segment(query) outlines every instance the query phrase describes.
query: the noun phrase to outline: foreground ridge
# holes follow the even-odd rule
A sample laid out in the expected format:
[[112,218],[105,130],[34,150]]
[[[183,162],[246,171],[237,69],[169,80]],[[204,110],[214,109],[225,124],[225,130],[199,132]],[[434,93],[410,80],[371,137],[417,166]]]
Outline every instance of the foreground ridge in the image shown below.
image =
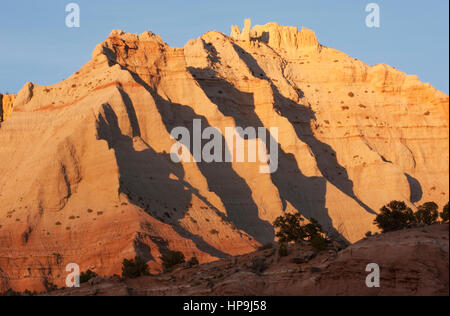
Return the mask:
[[[421,229],[412,229],[368,238],[340,251],[332,250],[317,253],[313,249],[300,245],[291,246],[288,257],[278,257],[276,249],[262,250],[246,255],[207,264],[192,268],[179,266],[175,271],[155,276],[141,277],[137,279],[122,279],[118,277],[103,278],[98,277],[76,289],[59,290],[48,294],[54,296],[101,296],[105,295],[152,296],[182,295],[187,296],[331,296],[344,296],[448,296],[448,225],[438,225]],[[374,262],[379,263],[382,279],[379,288],[366,286],[366,265]]]

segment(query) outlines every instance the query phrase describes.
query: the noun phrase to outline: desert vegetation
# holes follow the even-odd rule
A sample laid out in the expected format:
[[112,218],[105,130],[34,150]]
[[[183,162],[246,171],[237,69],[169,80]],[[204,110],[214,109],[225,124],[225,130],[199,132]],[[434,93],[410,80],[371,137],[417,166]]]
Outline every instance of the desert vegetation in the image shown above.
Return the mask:
[[280,249],[287,243],[292,242],[296,243],[303,242],[307,242],[315,249],[319,251],[324,250],[330,242],[330,240],[323,231],[322,226],[312,217],[309,222],[305,224],[306,220],[298,213],[294,214],[288,214],[278,217],[273,224],[274,227],[277,231],[275,236],[277,237],[280,244],[279,254],[282,256],[287,255],[285,250]]
[[171,271],[174,267],[180,264],[185,263],[185,257],[183,253],[178,251],[169,251],[169,252],[160,257],[165,272]]
[[447,203],[444,207],[442,213],[441,211],[440,216],[442,220],[444,223],[448,223],[449,221],[449,203]]
[[83,272],[81,272],[80,277],[80,282],[81,284],[86,283],[90,280],[98,276],[98,274],[88,269],[87,271]]
[[24,296],[36,296],[38,293],[35,291],[31,292],[33,291],[26,290],[23,292],[18,292],[11,289],[8,289],[8,290],[2,293],[0,293],[0,296],[7,297]]
[[126,278],[136,278],[143,275],[148,275],[149,273],[149,268],[145,261],[138,256],[134,257],[136,258],[130,260],[126,259],[123,260],[122,267],[122,276]]
[[278,250],[278,253],[279,257],[285,257],[289,255],[289,251],[288,247],[286,243],[280,243]]
[[199,265],[199,262],[197,258],[196,257],[192,257],[187,263],[189,268],[190,267],[191,268]]
[[[421,226],[427,226],[436,224],[440,222],[443,223],[448,223],[448,203],[443,209],[441,213],[439,213],[439,206],[434,202],[427,202],[419,206],[415,212],[402,201],[392,201],[381,208],[379,213],[373,222],[381,231],[383,233],[394,231]],[[438,220],[440,216],[441,221]],[[368,233],[367,236],[372,235]]]

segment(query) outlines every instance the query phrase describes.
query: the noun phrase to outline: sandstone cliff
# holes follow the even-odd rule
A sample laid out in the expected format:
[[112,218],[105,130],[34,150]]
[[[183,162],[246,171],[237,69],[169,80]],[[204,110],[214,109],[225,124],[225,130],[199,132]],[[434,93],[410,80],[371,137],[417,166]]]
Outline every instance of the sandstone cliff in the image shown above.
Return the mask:
[[[202,262],[248,253],[274,238],[272,222],[285,212],[301,212],[304,216],[317,218],[326,229],[353,242],[373,228],[372,222],[377,210],[392,199],[406,200],[412,205],[431,200],[442,204],[448,201],[449,159],[449,139],[448,96],[429,85],[386,65],[369,66],[338,51],[320,45],[312,31],[270,24],[252,28],[249,20],[242,33],[235,26],[230,37],[217,32],[209,32],[180,49],[169,47],[159,36],[149,32],[139,35],[115,31],[95,48],[91,60],[70,78],[50,87],[27,83],[17,95],[12,113],[0,129],[0,289],[42,289],[47,282],[64,285],[66,264],[76,262],[83,270],[92,269],[102,276],[121,272],[121,260],[138,255],[148,261],[153,273],[161,270],[160,255],[169,249],[183,251],[187,257],[196,256]],[[273,174],[259,174],[259,163],[173,163],[168,156],[174,141],[169,134],[175,126],[186,126],[191,132],[193,119],[200,119],[203,127],[214,126],[224,134],[225,127],[278,127],[279,169]]]
[[11,114],[13,109],[13,105],[16,95],[4,94],[6,95],[0,94],[0,122],[2,122],[8,118]]

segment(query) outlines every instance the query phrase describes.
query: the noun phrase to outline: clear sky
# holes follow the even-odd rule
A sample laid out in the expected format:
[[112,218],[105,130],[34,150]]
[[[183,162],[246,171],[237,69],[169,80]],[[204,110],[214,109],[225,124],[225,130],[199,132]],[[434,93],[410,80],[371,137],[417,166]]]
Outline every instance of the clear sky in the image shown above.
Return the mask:
[[[0,9],[0,91],[14,93],[21,89],[25,82],[31,81],[41,85],[50,85],[58,82],[75,72],[88,61],[95,46],[106,38],[112,29],[122,29],[128,32],[137,33],[150,30],[161,35],[164,41],[173,46],[182,47],[189,39],[198,37],[207,31],[214,30],[229,34],[231,25],[243,26],[244,18],[251,18],[254,25],[272,22],[300,27],[304,26],[315,31],[321,43],[342,51],[371,65],[384,62],[409,74],[418,75],[421,80],[429,83],[448,94],[449,88],[449,0],[296,0],[228,0],[224,1],[208,0],[88,0],[16,0],[2,2]],[[76,2],[81,8],[81,28],[67,28],[65,24],[66,15],[65,8],[69,2]],[[365,7],[371,1],[380,5],[381,28],[367,28],[365,22],[366,16]]]

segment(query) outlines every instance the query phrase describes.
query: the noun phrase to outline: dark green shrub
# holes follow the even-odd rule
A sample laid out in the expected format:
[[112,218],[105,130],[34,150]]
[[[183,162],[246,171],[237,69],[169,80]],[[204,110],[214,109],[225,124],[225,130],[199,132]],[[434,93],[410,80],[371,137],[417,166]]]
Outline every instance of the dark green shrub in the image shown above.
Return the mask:
[[400,230],[408,227],[410,224],[415,222],[415,217],[413,212],[404,202],[398,201],[391,201],[388,205],[384,206],[380,209],[380,214],[378,214],[374,222],[375,225],[382,230],[383,233],[393,231]]
[[316,234],[312,236],[310,240],[310,243],[313,248],[318,251],[322,251],[326,249],[328,244],[328,242],[326,238],[319,234]]
[[149,268],[148,266],[140,257],[136,256],[134,260],[130,260],[126,259],[123,260],[122,269],[122,276],[128,278],[136,278],[142,275],[148,275],[149,273]]
[[438,208],[439,208],[437,204],[433,202],[428,202],[418,207],[418,211],[415,214],[415,216],[417,223],[421,224],[430,225],[436,224],[438,220],[439,215]]
[[318,221],[313,218],[311,218],[309,223],[303,227],[304,230],[307,236],[307,240],[311,240],[315,236],[323,234],[322,226],[318,223]]
[[325,249],[329,241],[325,236],[322,230],[321,226],[315,219],[311,218],[309,223],[303,226],[302,224],[305,220],[301,215],[297,213],[298,214],[287,214],[284,216],[278,217],[274,223],[274,227],[279,229],[276,235],[281,243],[290,242],[295,242],[306,241],[310,243],[315,249],[319,251]]
[[11,289],[8,289],[8,290],[2,293],[0,293],[0,296],[10,297],[15,296],[36,296],[38,293],[35,291],[31,292],[31,291],[27,289],[23,292],[17,292]]
[[53,283],[46,280],[44,283],[44,286],[47,292],[57,291],[56,290],[58,289],[57,285],[53,284]]
[[21,296],[23,295],[19,292],[17,292],[11,289],[9,289],[6,291],[1,293],[1,296],[8,297]]
[[308,237],[302,226],[302,222],[304,222],[304,218],[298,213],[294,214],[286,214],[285,216],[281,216],[276,219],[273,226],[278,229],[276,236],[281,243],[289,242],[293,241],[294,242],[298,242],[304,240]]
[[301,224],[306,220],[298,213],[294,214],[286,214],[285,216],[281,216],[276,219],[274,223],[274,227],[278,229],[276,236],[280,242],[291,242],[308,241],[315,235],[322,233],[322,228],[320,224],[313,218],[310,219],[310,223],[305,225]]
[[194,267],[199,265],[199,262],[197,258],[196,257],[192,257],[188,262],[188,266],[190,267]]
[[89,280],[98,276],[96,273],[88,269],[86,272],[81,272],[80,277],[80,284],[88,282]]
[[175,266],[179,264],[181,264],[185,262],[185,258],[184,254],[178,251],[169,251],[168,253],[160,257],[162,261],[163,267],[165,271],[169,271]]
[[23,292],[23,296],[36,296],[38,293],[35,291],[31,291],[27,289]]
[[448,223],[449,221],[449,203],[447,203],[444,207],[442,213],[441,211],[440,216],[442,220],[444,223]]
[[288,247],[286,243],[280,243],[278,251],[279,256],[281,257],[285,257],[289,255],[289,252]]

